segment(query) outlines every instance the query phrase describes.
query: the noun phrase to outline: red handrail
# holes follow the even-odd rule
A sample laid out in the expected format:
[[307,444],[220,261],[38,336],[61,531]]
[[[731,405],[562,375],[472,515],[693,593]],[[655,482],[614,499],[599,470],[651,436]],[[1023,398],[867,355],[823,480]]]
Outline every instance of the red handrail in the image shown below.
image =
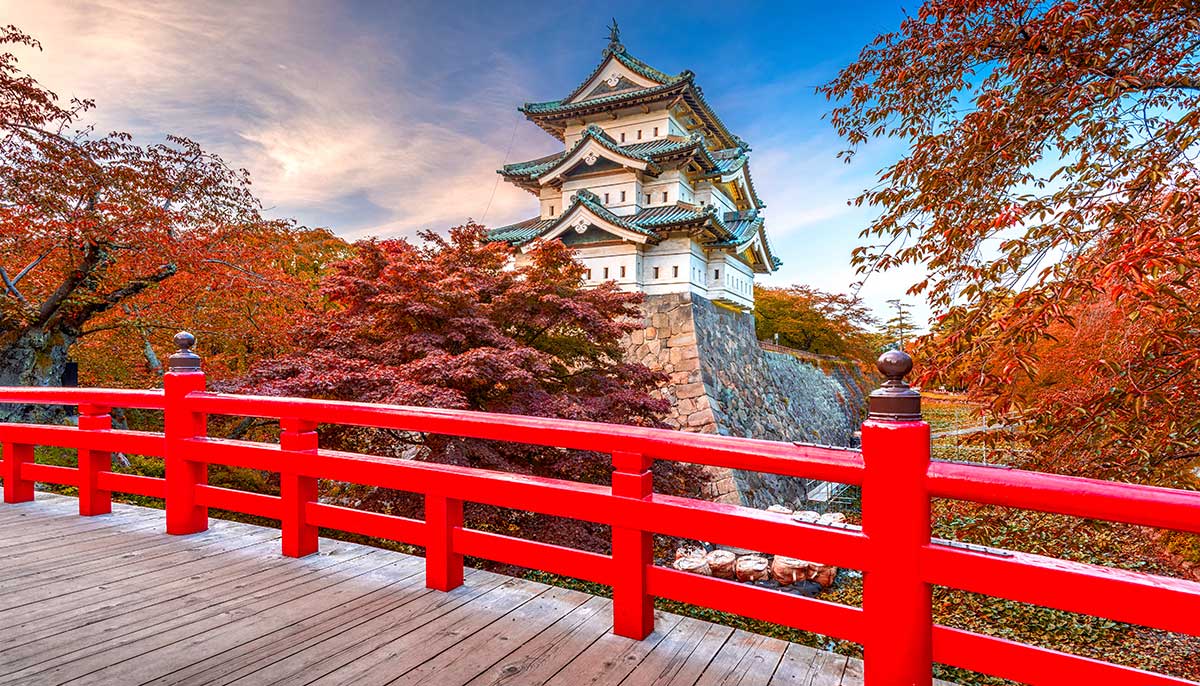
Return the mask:
[[[929,537],[929,499],[943,497],[1200,533],[1200,493],[929,460],[929,428],[923,421],[869,421],[864,426],[862,451],[583,422],[463,411],[318,400],[231,395],[205,392],[203,373],[168,373],[165,391],[0,388],[0,403],[80,405],[80,428],[0,423],[5,503],[32,500],[34,480],[79,486],[81,514],[107,513],[112,491],[165,498],[169,533],[204,531],[210,506],[281,520],[285,555],[300,556],[316,551],[318,526],[425,546],[428,585],[445,591],[462,583],[462,558],[468,555],[580,578],[614,587],[614,632],[639,638],[653,630],[652,597],[664,597],[864,643],[868,686],[928,683],[930,662],[936,661],[1031,683],[1184,684],[1188,681],[933,624],[929,590],[934,584],[1200,636],[1200,583],[1012,552],[952,547]],[[359,425],[600,452],[613,455],[612,487],[471,468],[325,450],[317,444],[316,423]],[[650,466],[656,458],[863,485],[863,529],[809,524],[760,510],[653,493]],[[864,606],[859,608],[654,566],[648,540],[653,533],[700,539],[830,563],[865,571]],[[464,528],[462,502],[469,501],[601,523],[613,528],[611,556]],[[426,520],[416,520],[319,503],[315,497],[318,478],[417,492],[426,497]],[[204,420],[210,414],[273,418],[281,421],[280,444],[210,438]],[[205,465],[218,464],[279,472],[282,492],[278,497],[208,486]],[[107,417],[110,407],[164,409],[164,433],[113,430]],[[166,458],[166,479],[113,473],[108,453],[118,451]],[[33,463],[33,445],[76,448],[81,456],[78,470]]]

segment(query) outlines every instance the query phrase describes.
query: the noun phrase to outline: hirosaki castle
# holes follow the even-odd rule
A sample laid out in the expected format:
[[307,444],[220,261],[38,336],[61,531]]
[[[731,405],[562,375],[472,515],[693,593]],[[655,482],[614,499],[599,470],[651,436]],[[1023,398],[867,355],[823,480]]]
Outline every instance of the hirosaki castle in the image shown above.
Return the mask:
[[615,21],[601,62],[580,85],[560,100],[524,104],[520,109],[528,119],[565,144],[562,153],[503,166],[501,177],[539,197],[540,215],[490,232],[490,237],[527,249],[538,239],[558,239],[575,248],[591,284],[613,279],[625,289],[653,294],[690,293],[743,310],[752,309],[754,275],[775,270],[779,265],[767,238],[762,211],[764,204],[756,193],[749,165],[750,146],[730,131],[707,103],[690,70],[672,76],[656,70],[629,54],[621,43]]

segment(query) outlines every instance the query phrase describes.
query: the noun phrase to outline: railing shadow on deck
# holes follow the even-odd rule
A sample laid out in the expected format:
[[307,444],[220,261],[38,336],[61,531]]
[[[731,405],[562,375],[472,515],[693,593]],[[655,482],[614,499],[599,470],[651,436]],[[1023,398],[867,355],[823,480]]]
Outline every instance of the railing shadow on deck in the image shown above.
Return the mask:
[[[320,527],[423,546],[426,551],[426,584],[445,592],[462,584],[466,555],[596,582],[613,587],[614,633],[639,639],[654,631],[653,598],[661,597],[844,639],[864,645],[866,686],[930,684],[933,661],[1027,683],[1178,685],[1194,682],[933,624],[930,589],[937,585],[1200,637],[1200,583],[1015,552],[955,544],[930,538],[930,498],[949,498],[1200,534],[1200,493],[967,464],[931,461],[929,425],[920,420],[920,396],[903,382],[912,362],[904,353],[887,352],[878,365],[889,380],[871,396],[871,417],[863,424],[862,451],[596,423],[463,411],[207,392],[191,335],[181,334],[161,391],[0,387],[0,403],[78,405],[78,427],[0,423],[5,503],[32,501],[35,481],[76,486],[81,516],[109,513],[113,491],[165,499],[167,534],[184,535],[207,529],[209,507],[280,520],[284,555],[299,557],[314,553]],[[354,425],[610,453],[614,469],[610,487],[478,469],[334,451],[319,447],[318,424]],[[863,527],[798,522],[778,513],[654,493],[651,467],[659,459],[861,485]],[[863,606],[859,608],[654,566],[651,541],[655,532],[811,559],[864,571]],[[473,502],[605,524],[613,530],[611,556],[464,528],[463,502]],[[423,494],[424,521],[320,503],[316,495],[319,478]],[[206,417],[213,414],[278,419],[282,428],[278,444],[207,437]],[[280,497],[207,485],[209,463],[279,473]],[[109,412],[114,407],[162,410],[164,432],[113,430]],[[164,458],[165,479],[111,472],[112,451]],[[34,446],[54,446],[78,450],[77,469],[34,463]]]

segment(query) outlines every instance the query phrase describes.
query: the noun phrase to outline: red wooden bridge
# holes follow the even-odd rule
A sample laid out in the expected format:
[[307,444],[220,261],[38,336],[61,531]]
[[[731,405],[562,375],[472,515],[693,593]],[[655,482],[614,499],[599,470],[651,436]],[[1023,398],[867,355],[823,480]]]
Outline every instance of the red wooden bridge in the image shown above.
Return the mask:
[[[933,624],[930,588],[938,585],[1200,637],[1200,583],[931,539],[930,498],[950,498],[1200,534],[1200,493],[931,460],[929,426],[919,418],[919,396],[901,381],[912,365],[902,353],[880,360],[889,380],[872,398],[872,416],[863,426],[861,451],[631,427],[474,412],[209,393],[189,336],[181,334],[161,391],[0,387],[0,402],[78,406],[78,427],[0,423],[4,501],[30,504],[0,509],[0,683],[275,683],[247,664],[290,675],[277,683],[752,683],[929,685],[934,661],[1030,684],[1181,685],[1193,682]],[[339,424],[524,443],[609,454],[614,470],[610,487],[328,450],[319,447],[317,424]],[[654,493],[650,467],[658,459],[861,485],[862,528],[804,523],[770,512]],[[865,572],[862,608],[655,566],[651,543],[656,533],[822,561]],[[308,652],[351,631],[333,620],[361,623],[413,584],[419,559],[317,539],[321,528],[414,544],[425,548],[422,603],[469,596],[458,622],[433,632],[397,635],[359,655],[330,672],[324,655]],[[606,524],[613,530],[610,556],[464,528],[464,501]],[[658,596],[853,641],[864,646],[865,664],[653,611]],[[415,520],[318,502],[319,478],[424,494],[425,520]],[[580,595],[463,568],[466,555],[611,585],[611,610]],[[168,587],[190,605],[210,603],[226,623],[178,638],[174,652],[146,647],[171,626],[149,600]],[[92,663],[77,654],[82,636],[99,645],[115,616],[146,617],[142,645]],[[270,418],[282,426],[278,444],[211,438],[205,429],[208,415]],[[209,486],[206,475],[210,463],[279,473],[280,497]],[[374,585],[345,595],[306,595],[302,573],[317,572],[333,558]],[[163,411],[162,433],[112,429],[109,411],[117,407]],[[163,457],[164,479],[111,472],[112,452]],[[576,650],[547,639],[564,621],[592,626],[602,611],[606,640],[594,637]],[[182,566],[113,573],[128,555],[158,544]],[[35,481],[77,487],[80,525],[64,517],[64,499],[34,494]],[[279,532],[208,520],[208,507],[279,520]],[[249,596],[243,583],[213,583],[217,571],[254,568],[247,556],[262,557],[259,584]],[[78,469],[36,463],[35,445],[77,449]],[[165,513],[111,504],[113,492],[165,499]],[[189,567],[207,546],[240,552],[215,568]],[[539,620],[517,612],[535,599],[557,608]],[[173,539],[155,533],[160,516]]]

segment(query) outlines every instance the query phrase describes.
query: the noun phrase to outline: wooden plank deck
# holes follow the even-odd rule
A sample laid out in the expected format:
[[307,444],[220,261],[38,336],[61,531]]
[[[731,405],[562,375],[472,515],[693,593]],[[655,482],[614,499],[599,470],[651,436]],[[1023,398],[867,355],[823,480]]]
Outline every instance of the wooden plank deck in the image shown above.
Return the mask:
[[320,553],[297,561],[279,555],[279,531],[215,519],[208,532],[184,537],[166,536],[162,511],[115,504],[113,514],[88,518],[76,516],[76,499],[39,493],[35,502],[0,506],[0,684],[30,686],[101,684],[380,685],[387,684],[452,686],[621,684],[627,686],[712,684],[826,686],[862,684],[861,662],[690,618],[658,613],[656,632],[642,642],[612,635],[610,600],[477,570],[468,570],[464,586],[445,594],[424,588],[423,558],[323,538]]

